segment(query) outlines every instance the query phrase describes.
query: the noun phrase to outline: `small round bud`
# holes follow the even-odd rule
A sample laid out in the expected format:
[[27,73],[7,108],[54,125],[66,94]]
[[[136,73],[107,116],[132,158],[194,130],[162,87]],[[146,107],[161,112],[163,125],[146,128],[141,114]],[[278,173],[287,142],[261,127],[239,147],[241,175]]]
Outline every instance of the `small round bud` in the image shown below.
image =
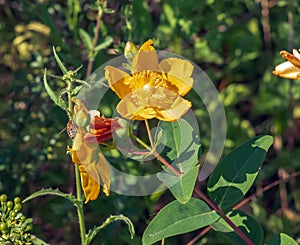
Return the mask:
[[26,216],[24,215],[22,215],[20,219],[21,221],[22,224],[26,219]]
[[1,222],[0,225],[0,230],[5,232],[7,229],[7,224],[3,222]]
[[13,206],[13,202],[12,201],[8,201],[7,204],[6,204],[8,209],[11,210]]
[[21,202],[21,201],[20,197],[15,197],[14,199],[14,203],[17,204]]
[[6,194],[2,194],[0,197],[0,201],[2,202],[6,202],[7,200],[7,195]]
[[17,213],[18,212],[16,212],[12,210],[11,212],[10,210],[10,217],[14,219],[16,217]]
[[14,209],[16,212],[20,211],[22,208],[22,204],[18,203],[16,203]]

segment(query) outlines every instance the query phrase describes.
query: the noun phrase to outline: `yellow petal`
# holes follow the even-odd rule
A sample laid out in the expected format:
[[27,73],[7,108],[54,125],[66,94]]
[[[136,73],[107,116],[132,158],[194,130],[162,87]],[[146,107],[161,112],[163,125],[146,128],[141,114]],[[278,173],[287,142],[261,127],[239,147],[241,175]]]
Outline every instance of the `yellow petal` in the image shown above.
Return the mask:
[[174,102],[170,109],[164,110],[158,110],[156,118],[163,121],[167,121],[171,122],[172,121],[176,121],[184,115],[188,110],[191,106],[191,102],[182,98],[178,96],[176,100]]
[[[81,182],[82,188],[84,192],[85,198],[86,198],[85,203],[86,203],[90,200],[96,200],[98,197],[100,190],[100,180],[94,180],[89,173],[90,172],[93,170],[89,169],[87,172],[86,168],[87,166],[81,165],[79,165],[79,169],[81,178]],[[90,167],[95,166],[92,164],[88,167]]]
[[145,70],[154,71],[158,71],[158,58],[157,53],[152,45],[154,41],[150,40],[149,40],[143,44],[140,48],[137,54],[134,58],[132,64],[132,72],[133,74],[138,72],[147,71]]
[[166,121],[174,121],[181,117],[190,108],[191,104],[190,102],[185,100],[172,91],[161,87],[148,87],[145,89],[140,89],[133,92],[129,95],[122,99],[117,106],[117,110],[122,117],[132,120],[140,120],[156,118]]
[[276,66],[274,72],[273,70],[273,74],[284,78],[293,79],[299,79],[298,77],[300,73],[300,68],[297,67],[290,62],[288,61]]
[[130,77],[131,76],[127,73],[117,68],[110,66],[106,66],[105,69],[105,78],[108,80],[110,88],[118,95],[121,99],[130,93],[131,91],[130,87],[128,85],[128,80]]
[[110,169],[109,165],[104,156],[102,153],[99,153],[98,155],[99,159],[96,164],[96,169],[99,175],[101,180],[101,184],[103,185],[103,192],[107,195],[105,196],[109,196],[110,192]]
[[181,96],[183,96],[187,94],[191,89],[193,85],[193,79],[191,76],[193,72],[194,66],[188,61],[183,59],[175,58],[169,58],[161,61],[159,65],[160,69],[167,75],[167,80],[178,88],[178,89],[177,93]]
[[[287,59],[289,61],[297,67],[300,68],[300,61],[297,57],[295,57],[299,55],[297,53],[296,56],[293,56],[295,55],[289,53],[290,52],[282,51],[279,53],[281,54],[283,58]],[[296,53],[294,52],[298,52],[294,50],[293,52]]]

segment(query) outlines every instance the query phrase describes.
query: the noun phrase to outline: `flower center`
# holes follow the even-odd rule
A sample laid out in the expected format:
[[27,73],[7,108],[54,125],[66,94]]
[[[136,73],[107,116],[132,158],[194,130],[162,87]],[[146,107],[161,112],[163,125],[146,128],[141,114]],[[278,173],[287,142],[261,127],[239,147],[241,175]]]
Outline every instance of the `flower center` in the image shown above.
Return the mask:
[[142,88],[144,89],[148,89],[151,87],[160,87],[171,90],[176,93],[178,90],[178,88],[170,83],[165,75],[160,72],[157,72],[148,70],[144,70],[144,71],[136,73],[135,73],[129,78],[125,84],[129,86],[132,91],[134,91]]

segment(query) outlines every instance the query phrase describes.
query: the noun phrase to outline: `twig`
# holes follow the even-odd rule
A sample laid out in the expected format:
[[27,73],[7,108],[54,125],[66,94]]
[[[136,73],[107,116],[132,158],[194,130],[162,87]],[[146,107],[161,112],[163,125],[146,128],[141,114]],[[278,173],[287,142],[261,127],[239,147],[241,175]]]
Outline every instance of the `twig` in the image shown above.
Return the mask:
[[98,40],[99,34],[100,24],[103,12],[103,10],[101,9],[99,9],[98,12],[97,20],[95,30],[94,36],[92,49],[91,52],[91,56],[93,56],[89,58],[87,70],[86,74],[86,78],[87,78],[91,75],[94,59],[95,58],[94,55],[95,48]]

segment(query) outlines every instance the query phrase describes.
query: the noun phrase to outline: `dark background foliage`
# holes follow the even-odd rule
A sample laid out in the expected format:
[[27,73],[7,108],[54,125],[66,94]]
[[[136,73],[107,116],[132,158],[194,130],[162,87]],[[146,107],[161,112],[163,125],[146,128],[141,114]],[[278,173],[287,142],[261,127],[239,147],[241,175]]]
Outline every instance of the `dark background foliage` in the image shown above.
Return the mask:
[[[127,40],[140,44],[150,38],[154,40],[156,48],[171,51],[191,59],[207,73],[219,91],[225,107],[227,119],[227,137],[224,155],[239,144],[257,134],[272,134],[275,138],[275,143],[269,153],[254,187],[249,194],[261,193],[244,206],[244,210],[253,216],[262,225],[267,237],[272,233],[285,232],[296,239],[300,237],[300,203],[299,186],[300,154],[299,148],[300,140],[300,83],[272,76],[273,66],[284,61],[279,54],[280,49],[290,51],[294,48],[299,48],[300,34],[299,2],[295,0],[244,0],[204,1],[182,0],[136,0],[128,1],[108,1],[108,5],[115,13],[103,15],[100,27],[99,44],[108,36],[114,39],[109,48],[100,52],[94,62],[94,69],[121,53]],[[0,148],[0,193],[7,193],[10,198],[17,196],[23,198],[42,188],[51,187],[67,192],[74,192],[73,167],[69,157],[66,153],[66,147],[71,144],[65,132],[60,134],[68,120],[63,111],[56,107],[46,94],[42,82],[45,67],[52,74],[61,75],[52,53],[52,46],[56,47],[62,60],[70,70],[83,65],[78,77],[85,80],[88,58],[88,54],[79,33],[81,27],[92,36],[96,21],[96,12],[88,7],[89,1],[70,0],[66,1],[27,0],[15,1],[1,0],[0,5]],[[122,213],[130,218],[135,225],[137,236],[131,241],[125,225],[118,223],[111,224],[99,234],[94,244],[140,244],[140,238],[148,222],[162,206],[173,199],[168,192],[157,196],[136,197],[122,196],[114,193],[108,198],[103,196],[86,206],[86,218],[89,227],[99,224],[110,214]],[[67,202],[59,198],[45,197],[25,204],[25,212],[34,219],[34,233],[52,244],[80,244],[75,209]],[[203,150],[208,148],[209,119],[203,114],[200,102],[192,101],[199,121]],[[225,244],[224,238],[210,231],[197,244]],[[201,231],[191,233],[166,240],[166,244],[185,244]],[[128,166],[127,171],[137,174],[140,170],[124,160],[120,165]],[[63,85],[58,80],[48,78],[50,85],[59,91]],[[282,182],[262,194],[263,187],[278,181]],[[113,108],[107,103],[103,108],[104,113],[109,114]]]

